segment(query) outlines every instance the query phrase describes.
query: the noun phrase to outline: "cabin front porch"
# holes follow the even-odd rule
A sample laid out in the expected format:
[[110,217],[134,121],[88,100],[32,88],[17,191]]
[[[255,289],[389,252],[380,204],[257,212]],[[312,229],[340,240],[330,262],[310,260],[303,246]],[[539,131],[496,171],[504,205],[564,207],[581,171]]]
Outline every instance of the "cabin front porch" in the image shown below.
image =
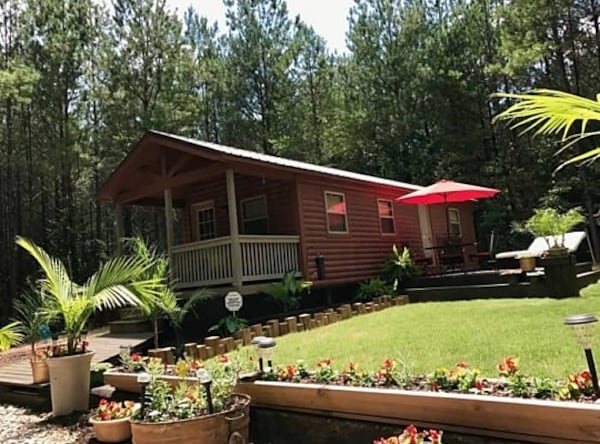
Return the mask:
[[[181,289],[211,286],[224,286],[239,287],[254,283],[280,280],[283,274],[292,270],[299,270],[299,236],[285,235],[238,235],[237,240],[231,236],[226,236],[203,241],[175,245],[170,249],[171,263],[171,269],[175,283],[175,287]],[[240,256],[235,258],[236,253]]]

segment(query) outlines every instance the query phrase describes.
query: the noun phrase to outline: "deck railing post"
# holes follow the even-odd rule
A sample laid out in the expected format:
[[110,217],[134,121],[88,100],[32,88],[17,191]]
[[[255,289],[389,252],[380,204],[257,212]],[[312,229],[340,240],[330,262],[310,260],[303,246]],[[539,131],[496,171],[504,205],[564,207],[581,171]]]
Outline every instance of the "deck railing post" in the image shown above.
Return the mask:
[[235,182],[235,178],[233,170],[227,168],[226,173],[226,183],[228,206],[229,225],[230,229],[232,266],[233,286],[238,288],[241,287],[242,281],[242,260],[241,247],[239,235],[236,197]]
[[124,224],[123,221],[123,205],[119,202],[114,202],[115,220],[115,224],[116,246],[116,252],[117,256],[121,256],[123,253]]
[[172,191],[169,188],[164,190],[164,200],[165,216],[166,238],[166,243],[167,251],[169,258],[172,267],[172,249],[174,241],[173,216]]

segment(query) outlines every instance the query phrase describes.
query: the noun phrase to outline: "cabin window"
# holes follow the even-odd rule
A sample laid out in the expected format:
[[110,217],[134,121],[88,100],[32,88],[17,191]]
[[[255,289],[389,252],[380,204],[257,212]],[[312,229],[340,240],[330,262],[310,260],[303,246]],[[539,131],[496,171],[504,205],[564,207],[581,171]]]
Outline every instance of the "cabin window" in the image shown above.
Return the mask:
[[246,199],[241,201],[242,217],[242,232],[245,234],[268,234],[268,220],[267,205],[265,195]]
[[393,202],[391,200],[379,199],[377,200],[378,208],[378,212],[380,221],[381,233],[384,234],[395,234],[395,227],[393,206]]
[[449,232],[451,237],[461,237],[461,229],[459,211],[457,208],[448,208],[448,226]]
[[194,216],[194,223],[196,230],[196,239],[199,241],[211,239],[217,237],[215,210],[214,203],[212,200],[193,205],[192,209]]
[[348,233],[347,215],[347,211],[345,199],[345,195],[343,193],[325,192],[325,196],[327,216],[328,230],[331,233]]

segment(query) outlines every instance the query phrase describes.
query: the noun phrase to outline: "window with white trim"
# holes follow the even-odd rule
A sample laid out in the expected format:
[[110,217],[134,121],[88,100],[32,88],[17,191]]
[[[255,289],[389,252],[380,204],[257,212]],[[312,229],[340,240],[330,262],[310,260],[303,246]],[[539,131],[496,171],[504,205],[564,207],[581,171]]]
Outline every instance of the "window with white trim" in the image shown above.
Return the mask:
[[268,234],[269,231],[268,226],[268,216],[266,199],[264,195],[263,195],[252,198],[241,200],[242,224],[242,232],[245,234]]
[[343,193],[331,192],[325,192],[325,200],[327,217],[328,231],[331,233],[348,233],[347,212],[345,196]]
[[449,233],[451,237],[461,237],[461,228],[459,210],[456,208],[448,208],[448,221]]
[[215,211],[214,202],[211,200],[192,205],[192,209],[194,217],[194,222],[196,233],[196,239],[199,241],[211,239],[215,238],[217,236]]
[[391,200],[381,199],[377,199],[378,213],[380,221],[381,234],[395,234],[395,227],[394,216],[393,203]]

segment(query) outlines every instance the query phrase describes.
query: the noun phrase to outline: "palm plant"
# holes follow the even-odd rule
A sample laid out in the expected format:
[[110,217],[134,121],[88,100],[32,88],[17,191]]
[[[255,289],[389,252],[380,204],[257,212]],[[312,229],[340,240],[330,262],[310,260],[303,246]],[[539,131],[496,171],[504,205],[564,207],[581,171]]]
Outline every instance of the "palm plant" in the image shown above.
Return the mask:
[[534,209],[534,214],[524,223],[513,222],[512,227],[513,231],[520,232],[527,232],[536,237],[543,237],[550,250],[559,249],[564,248],[564,239],[567,232],[578,224],[585,222],[585,218],[581,213],[580,208],[573,208],[566,212],[562,213],[553,208]]
[[24,292],[15,300],[14,307],[16,314],[16,321],[20,323],[23,340],[29,342],[31,347],[31,354],[35,355],[35,344],[41,337],[41,330],[48,320],[48,314],[43,310],[41,293],[29,290]]
[[297,280],[295,271],[290,271],[285,273],[280,283],[273,283],[266,291],[267,294],[282,307],[284,314],[287,314],[289,310],[291,310],[299,308],[302,294],[304,290],[308,289],[312,286],[312,282],[309,281]]
[[193,293],[181,306],[178,302],[178,295],[168,286],[168,275],[169,265],[168,258],[164,255],[160,254],[156,246],[149,246],[142,237],[136,237],[129,240],[130,247],[134,255],[146,266],[145,277],[156,283],[150,298],[140,294],[140,303],[137,308],[146,317],[152,321],[154,333],[154,347],[159,348],[159,330],[158,325],[161,318],[166,317],[174,328],[178,343],[182,335],[182,327],[185,317],[190,313],[197,317],[194,307],[197,303],[209,298],[210,294],[204,289]]
[[4,351],[17,344],[23,339],[23,335],[20,328],[20,324],[17,320],[6,325],[0,329],[0,351]]
[[98,311],[139,304],[138,294],[150,298],[157,283],[151,279],[143,279],[148,266],[135,257],[116,257],[106,262],[82,285],[73,282],[62,261],[49,255],[45,250],[24,237],[17,237],[16,243],[33,257],[41,268],[43,274],[36,284],[41,296],[43,308],[50,319],[58,319],[62,321],[67,338],[67,355],[75,354],[80,344],[81,336],[91,315]]
[[[505,120],[513,122],[512,128],[522,128],[522,134],[532,132],[537,135],[549,135],[562,134],[561,139],[564,144],[557,154],[558,154],[587,138],[600,135],[600,131],[586,131],[589,121],[600,121],[600,94],[593,100],[560,91],[545,89],[537,89],[524,94],[497,93],[495,97],[500,97],[519,100],[519,102],[513,105],[497,116],[494,120]],[[572,158],[562,163],[557,170],[574,163],[590,163],[600,157],[600,147],[596,147]],[[570,134],[572,128],[575,123],[581,124],[579,130]]]

